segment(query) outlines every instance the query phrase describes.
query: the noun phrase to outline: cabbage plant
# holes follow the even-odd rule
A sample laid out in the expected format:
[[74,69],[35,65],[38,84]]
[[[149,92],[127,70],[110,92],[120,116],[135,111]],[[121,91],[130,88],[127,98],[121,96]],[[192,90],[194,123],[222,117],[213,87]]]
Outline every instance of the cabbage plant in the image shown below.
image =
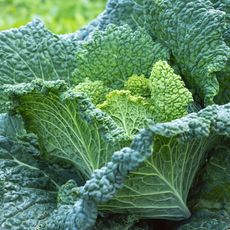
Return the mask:
[[[0,124],[0,182],[1,186],[0,199],[0,229],[84,230],[95,229],[131,229],[140,230],[166,227],[170,229],[228,229],[230,225],[229,184],[230,91],[229,4],[225,1],[198,0],[194,1],[164,0],[159,1],[141,0],[109,0],[105,10],[93,21],[78,31],[70,34],[56,35],[47,29],[41,20],[37,19],[20,28],[0,32],[0,103],[1,107]],[[156,219],[163,220],[160,224]]]

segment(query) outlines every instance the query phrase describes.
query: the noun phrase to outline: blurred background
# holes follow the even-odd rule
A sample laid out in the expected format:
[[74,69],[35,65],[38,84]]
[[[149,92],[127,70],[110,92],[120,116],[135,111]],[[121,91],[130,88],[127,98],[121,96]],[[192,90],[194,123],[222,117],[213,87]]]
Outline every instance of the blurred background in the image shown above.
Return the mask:
[[46,25],[52,32],[60,34],[73,32],[85,25],[94,18],[100,13],[104,10],[107,0],[0,0],[0,30],[8,29],[14,27],[18,27],[24,25],[30,21],[34,18],[39,17],[44,21]]

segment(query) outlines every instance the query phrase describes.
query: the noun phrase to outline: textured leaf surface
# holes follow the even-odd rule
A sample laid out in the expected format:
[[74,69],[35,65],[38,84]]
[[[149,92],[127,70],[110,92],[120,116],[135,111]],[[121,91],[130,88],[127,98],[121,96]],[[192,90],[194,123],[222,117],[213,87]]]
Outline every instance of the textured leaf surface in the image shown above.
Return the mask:
[[172,0],[168,1],[164,0],[156,1],[146,0],[146,9],[147,25],[152,34],[167,45],[170,49],[190,85],[199,92],[199,90],[206,104],[213,103],[213,97],[218,93],[219,87],[215,73],[223,69],[229,56],[230,50],[228,46],[224,42],[222,37],[224,32],[224,12],[214,9],[210,1],[202,0],[191,1],[191,0],[182,1],[178,0]]
[[150,127],[155,136],[153,140],[153,154],[144,164],[135,171],[130,173],[125,182],[124,188],[119,191],[112,200],[104,204],[100,205],[101,209],[113,212],[128,213],[135,214],[143,218],[154,218],[178,220],[190,217],[190,213],[186,205],[187,197],[195,175],[199,167],[202,163],[206,152],[215,145],[216,136],[215,133],[222,135],[230,135],[229,120],[225,115],[230,114],[230,104],[222,107],[214,106],[208,107],[198,113],[192,113],[180,119],[167,123],[152,124]]
[[228,0],[211,0],[212,3],[213,1],[214,7],[218,10],[220,10],[226,13],[225,17],[226,19],[226,23],[224,37],[225,41],[229,47],[230,45],[230,1]]
[[121,88],[128,77],[132,76],[133,74],[149,76],[150,74],[153,63],[160,59],[167,60],[169,57],[169,50],[158,43],[154,43],[149,35],[144,30],[140,29],[133,31],[128,25],[117,27],[114,25],[110,25],[103,31],[96,30],[91,39],[84,43],[82,43],[77,53],[77,67],[74,73],[74,80],[78,83],[84,81],[85,77],[93,81],[99,80],[103,81],[106,86],[115,89]]
[[51,214],[49,218],[48,218],[43,222],[41,224],[41,229],[44,230],[54,230],[52,229],[62,230],[66,229],[71,230],[90,230],[94,223],[97,216],[97,208],[96,204],[90,201],[89,202],[80,200],[75,203],[75,205],[63,205],[61,206]]
[[93,20],[85,26],[80,29],[77,31],[73,33],[67,34],[63,34],[59,35],[60,38],[65,39],[69,39],[76,42],[82,42],[90,37],[92,32],[98,27],[100,21],[101,15],[100,15],[95,19]]
[[[24,229],[33,230],[39,226],[39,221],[44,219],[56,208],[56,189],[57,191],[56,183],[40,170],[34,158],[33,154],[36,154],[35,148],[29,144],[26,145],[12,141],[0,131],[0,186],[1,184],[0,193],[0,228],[6,230],[19,230]],[[12,117],[9,122],[14,125],[11,126],[13,130],[16,126],[16,122],[19,127],[21,122],[16,118],[15,122]],[[8,120],[7,115],[3,120],[1,115],[0,122],[2,127],[3,122]],[[6,131],[10,127],[6,121]]]
[[131,95],[130,91],[122,90],[114,90],[108,94],[104,103],[97,106],[111,116],[118,126],[122,128],[130,139],[133,139],[134,135],[137,134],[140,129],[144,128],[147,124],[148,119],[149,119],[153,116],[148,109],[148,104],[145,98]]
[[150,79],[151,98],[150,102],[154,113],[154,117],[155,121],[160,122],[164,122],[173,120],[184,116],[188,114],[188,109],[189,105],[193,102],[192,94],[186,87],[180,76],[175,74],[173,69],[164,61],[159,61],[154,64],[151,74]]
[[207,209],[215,211],[225,209],[230,211],[230,187],[229,183],[230,177],[230,149],[223,147],[218,147],[214,154],[209,161],[206,167],[204,173],[203,171],[201,181],[201,185],[197,191],[198,195],[196,196],[193,209],[197,210],[202,209]]
[[80,83],[75,87],[74,86],[74,91],[82,93],[84,93],[90,98],[92,102],[96,105],[103,102],[105,99],[106,94],[110,91],[110,89],[104,85],[102,81],[90,81],[89,79],[85,79],[84,81]]
[[5,113],[6,114],[0,114],[0,135],[5,137],[14,138],[18,136],[26,134],[26,132],[24,129],[24,125],[20,116],[11,116]]
[[[152,124],[149,128],[141,130],[135,138],[130,146],[122,149],[114,153],[110,162],[106,163],[104,167],[98,169],[93,172],[90,179],[81,187],[74,190],[82,198],[75,203],[76,207],[66,206],[67,214],[71,210],[76,210],[75,214],[80,211],[81,215],[78,216],[74,215],[73,219],[68,216],[66,220],[73,220],[80,229],[87,229],[85,222],[88,218],[87,226],[91,226],[95,221],[95,209],[92,207],[93,213],[88,210],[89,204],[107,202],[99,207],[114,212],[122,212],[122,207],[124,207],[126,214],[129,212],[140,217],[150,217],[151,211],[153,212],[151,218],[181,219],[190,216],[183,199],[187,194],[180,194],[180,189],[177,190],[178,184],[182,186],[184,190],[188,191],[191,184],[200,159],[199,146],[194,145],[195,152],[190,154],[181,160],[181,155],[184,156],[182,151],[177,159],[173,173],[169,170],[164,169],[164,176],[159,177],[160,167],[150,180],[144,180],[156,168],[151,168],[151,172],[145,171],[138,180],[138,183],[133,183],[129,186],[127,186],[132,179],[132,174],[127,179],[123,189],[122,188],[124,178],[142,162],[143,163],[147,156],[151,157],[152,141],[154,149],[160,148],[158,138],[163,142],[169,138],[177,144],[181,140],[186,142],[190,140],[197,141],[204,138],[211,137],[210,132],[214,132],[217,134],[230,136],[230,130],[223,127],[229,127],[229,119],[222,119],[224,114],[229,114],[230,110],[230,104],[223,106],[211,106],[197,113],[190,114],[183,118],[167,123]],[[64,209],[58,209],[56,213],[56,217],[66,216]],[[181,171],[180,162],[184,161],[182,160],[191,162],[187,165],[182,163],[182,174],[176,175],[176,171]],[[161,201],[163,202],[160,206],[162,215],[155,216],[159,206],[155,205]],[[166,190],[160,186],[161,179],[171,190]],[[53,226],[61,223],[59,218],[53,218]],[[118,189],[121,189],[116,197],[112,201],[108,202],[113,196]],[[165,192],[170,194],[161,200],[162,196]],[[153,185],[154,177],[158,177],[157,183]],[[163,152],[167,156],[168,149]],[[185,173],[185,178],[183,172],[188,172],[189,176]],[[200,143],[203,149],[207,148]],[[157,151],[152,153],[157,156]],[[151,190],[147,188],[152,185]],[[57,213],[61,213],[64,212],[62,216]],[[150,163],[155,164],[150,159]],[[172,155],[171,159],[175,159]],[[73,189],[71,185],[69,189]],[[175,216],[175,213],[180,215]],[[172,181],[176,183],[169,183]],[[148,193],[146,195],[146,188]],[[71,203],[73,197],[71,196]],[[150,208],[152,203],[152,210]],[[194,164],[194,167],[190,167]]]
[[[218,80],[220,83],[220,91],[217,97],[216,99],[215,97],[215,102],[219,104],[222,104],[230,102],[230,89],[229,91],[230,83],[230,57],[229,57],[225,68],[219,73],[218,74]],[[224,39],[227,45],[230,47],[230,1],[228,0],[212,0],[213,3],[215,8],[218,10],[220,10],[226,13],[225,16],[226,22],[225,26]]]
[[132,75],[132,76],[128,78],[128,79],[125,83],[125,89],[130,91],[132,95],[136,96],[140,96],[145,98],[149,98],[151,93],[150,90],[149,79],[147,78],[143,75],[140,76],[136,75]]
[[194,141],[188,144],[180,143],[174,139],[169,140],[159,137],[154,139],[155,147],[153,156],[148,159],[140,168],[130,174],[126,180],[124,188],[120,191],[117,194],[113,200],[101,206],[101,208],[109,211],[116,212],[134,213],[143,218],[149,218],[170,219],[179,220],[190,217],[190,213],[186,205],[187,196],[194,177],[197,170],[207,148],[210,147],[208,141]]
[[119,1],[115,0],[109,0],[106,7],[105,11],[102,14],[98,19],[98,25],[100,29],[105,29],[107,25],[112,24],[114,24],[120,26],[126,24],[128,24],[131,28],[144,27],[145,21],[143,3],[144,5],[144,1],[142,0],[134,1],[136,0],[123,0]]
[[65,39],[57,36],[48,31],[40,20],[36,19],[34,21],[21,28],[4,31],[0,33],[0,60],[1,64],[0,69],[0,84],[9,83],[29,82],[34,79],[39,78],[47,80],[64,79],[68,82],[70,82],[71,74],[76,65],[75,59],[75,55],[77,47],[76,42],[67,38]]
[[218,76],[218,80],[220,83],[220,89],[219,93],[215,98],[215,103],[222,104],[224,104],[230,102],[230,58],[229,58],[227,63],[225,69],[219,73],[218,72],[217,78]]
[[136,222],[138,222],[138,218],[134,216],[130,215],[131,216],[122,215],[118,215],[120,216],[106,216],[103,218],[98,218],[97,222],[93,228],[93,230],[112,230],[110,229],[117,230],[149,230],[148,226],[144,227],[139,227],[135,226]]
[[176,230],[228,230],[230,227],[230,218],[229,213],[225,212],[226,211],[214,212],[210,212],[206,210],[205,210],[195,213],[195,214],[188,222],[188,223],[183,225]]
[[47,156],[54,156],[58,158],[72,162],[86,177],[89,177],[92,171],[98,168],[108,160],[115,149],[119,148],[119,141],[123,136],[123,131],[117,127],[110,117],[98,109],[85,97],[72,91],[66,91],[66,84],[62,81],[53,81],[49,82],[35,81],[30,84],[23,84],[12,86],[8,86],[5,90],[10,94],[14,95],[15,102],[19,103],[18,111],[21,113],[29,130],[37,134],[42,148],[46,152]]

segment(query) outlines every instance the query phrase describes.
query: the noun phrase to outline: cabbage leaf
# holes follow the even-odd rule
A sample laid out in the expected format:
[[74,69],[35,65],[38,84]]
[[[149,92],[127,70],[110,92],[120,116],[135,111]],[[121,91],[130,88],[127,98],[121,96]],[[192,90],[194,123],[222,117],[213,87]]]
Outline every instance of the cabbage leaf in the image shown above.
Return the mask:
[[94,169],[97,169],[107,162],[113,152],[121,147],[120,142],[126,139],[123,130],[117,127],[114,121],[108,116],[93,105],[84,95],[76,93],[74,90],[68,90],[67,86],[64,81],[48,81],[36,80],[31,83],[15,85],[5,85],[5,92],[15,96],[15,110],[22,114],[27,126],[28,130],[38,135],[40,145],[44,152],[48,158],[53,157],[71,162],[75,165],[86,178],[90,176]]
[[56,208],[56,201],[58,186],[56,182],[40,169],[38,161],[35,158],[38,153],[37,147],[33,145],[33,141],[27,142],[16,140],[17,135],[25,134],[22,121],[19,117],[13,117],[5,114],[0,116],[0,187],[1,185],[0,194],[0,229],[9,230],[13,229],[17,230],[24,229],[33,230],[37,227],[39,227],[39,222],[48,217],[50,213]]

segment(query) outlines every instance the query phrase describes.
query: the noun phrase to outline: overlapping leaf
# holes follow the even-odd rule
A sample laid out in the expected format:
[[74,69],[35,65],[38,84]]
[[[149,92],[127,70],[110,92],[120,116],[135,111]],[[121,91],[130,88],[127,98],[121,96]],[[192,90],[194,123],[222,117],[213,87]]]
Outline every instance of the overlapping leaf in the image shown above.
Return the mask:
[[60,159],[72,162],[85,176],[89,177],[93,170],[98,168],[110,158],[113,151],[120,148],[119,141],[123,140],[124,136],[122,130],[118,128],[111,118],[101,111],[97,109],[89,100],[82,95],[78,94],[73,91],[67,91],[67,85],[62,81],[52,81],[48,82],[38,81],[33,81],[32,83],[15,85],[16,86],[6,86],[5,91],[14,96],[18,112],[22,114],[28,129],[38,135],[41,147],[48,157],[54,156]]
[[17,142],[13,136],[13,132],[17,130],[20,132],[22,125],[21,120],[17,117],[10,117],[7,115],[1,115],[0,120],[1,127],[0,132],[0,186],[1,184],[0,193],[0,229],[9,230],[13,229],[17,230],[24,229],[33,230],[38,227],[40,221],[48,217],[50,213],[55,209],[57,192],[58,187],[56,183],[43,172],[39,168],[39,166],[34,157],[37,153],[37,149],[29,143],[25,144]]
[[230,50],[222,38],[224,31],[225,19],[224,12],[220,11],[214,9],[210,1],[197,0],[195,1],[188,0],[184,1],[176,0],[165,1],[167,0],[155,1],[148,0],[144,3],[146,4],[147,25],[150,32],[170,48],[185,77],[193,89],[200,93],[206,104],[213,103],[214,96],[218,94],[219,86],[215,73],[222,70],[224,68],[230,54]]
[[171,122],[149,125],[155,136],[153,140],[153,154],[144,164],[135,171],[130,173],[124,184],[124,188],[119,191],[112,200],[99,206],[101,209],[113,212],[135,214],[143,218],[154,218],[178,220],[184,219],[190,217],[190,212],[186,205],[188,194],[196,174],[204,159],[205,155],[215,144],[218,139],[217,134],[222,135],[230,135],[229,123],[230,105],[223,106],[211,106],[197,113],[193,113]]

